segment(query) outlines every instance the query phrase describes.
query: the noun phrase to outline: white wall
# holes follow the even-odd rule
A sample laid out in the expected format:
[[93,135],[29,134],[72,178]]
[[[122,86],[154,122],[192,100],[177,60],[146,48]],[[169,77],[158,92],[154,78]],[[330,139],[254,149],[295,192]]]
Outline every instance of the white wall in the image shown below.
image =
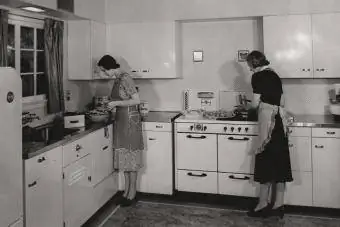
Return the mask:
[[309,13],[332,12],[340,11],[340,0],[141,0],[107,0],[107,4],[106,19],[108,23],[133,21],[168,20],[201,19],[222,18],[241,17],[286,14],[300,14]]

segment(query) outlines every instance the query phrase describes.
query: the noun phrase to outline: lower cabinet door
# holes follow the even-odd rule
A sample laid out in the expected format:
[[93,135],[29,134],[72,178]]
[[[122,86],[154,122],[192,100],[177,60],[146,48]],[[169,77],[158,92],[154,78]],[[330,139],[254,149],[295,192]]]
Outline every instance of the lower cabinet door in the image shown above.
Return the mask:
[[192,171],[186,170],[177,170],[177,190],[180,191],[192,192],[217,194],[218,190],[217,189],[218,181],[217,176],[217,172]]
[[259,188],[256,182],[253,181],[253,175],[249,174],[222,173],[218,173],[219,194],[228,195],[238,196],[253,197],[257,197],[258,195],[258,190]]
[[313,186],[312,179],[312,172],[305,172],[293,171],[292,173],[294,178],[293,182],[291,182],[287,183],[285,197],[285,204],[291,205],[308,206],[312,206],[313,204],[313,197],[312,190]]
[[92,160],[90,154],[73,163],[65,168],[64,169],[64,173],[65,177],[64,182],[64,219],[66,227],[71,227],[82,226],[92,215],[96,209],[93,196],[93,189],[91,181],[92,179],[91,172]]

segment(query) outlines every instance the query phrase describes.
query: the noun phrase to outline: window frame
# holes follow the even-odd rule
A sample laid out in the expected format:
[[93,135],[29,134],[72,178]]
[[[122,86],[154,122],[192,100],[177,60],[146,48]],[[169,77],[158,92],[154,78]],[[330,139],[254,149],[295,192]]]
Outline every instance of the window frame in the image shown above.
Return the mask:
[[[8,24],[14,25],[15,37],[14,43],[15,57],[15,69],[20,77],[25,74],[29,75],[33,74],[34,80],[34,95],[32,96],[22,97],[22,102],[25,103],[39,102],[44,101],[47,99],[45,94],[37,95],[37,76],[44,73],[46,77],[46,72],[37,72],[37,53],[43,50],[37,50],[37,29],[44,29],[44,20],[30,17],[16,15],[9,13]],[[20,44],[21,34],[21,26],[25,27],[29,27],[34,29],[34,47],[32,50],[34,53],[34,65],[32,73],[21,73],[21,66],[20,62],[21,56],[21,50],[26,50],[21,48],[21,42]]]

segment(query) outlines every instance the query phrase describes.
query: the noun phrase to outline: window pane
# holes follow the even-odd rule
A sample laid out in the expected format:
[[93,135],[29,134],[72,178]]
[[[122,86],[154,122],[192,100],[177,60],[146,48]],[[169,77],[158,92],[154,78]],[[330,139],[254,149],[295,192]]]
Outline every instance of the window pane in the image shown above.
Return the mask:
[[8,26],[8,46],[12,48],[16,47],[15,46],[15,26],[10,24]]
[[39,51],[38,53],[37,51],[37,72],[45,72],[45,56],[43,51]]
[[44,50],[44,30],[40,29],[37,29],[37,49],[40,50]]
[[15,50],[13,49],[8,49],[8,66],[11,67],[15,68]]
[[34,71],[34,51],[21,51],[20,66],[21,64],[21,73],[33,73]]
[[22,88],[23,92],[22,95],[23,97],[32,96],[34,95],[34,76],[32,75],[23,75],[21,76],[22,80]]
[[34,49],[34,28],[25,27],[21,27],[21,48],[26,49]]
[[48,85],[47,76],[43,74],[39,74],[38,76],[37,74],[37,94],[39,95],[43,94],[47,94],[48,90]]

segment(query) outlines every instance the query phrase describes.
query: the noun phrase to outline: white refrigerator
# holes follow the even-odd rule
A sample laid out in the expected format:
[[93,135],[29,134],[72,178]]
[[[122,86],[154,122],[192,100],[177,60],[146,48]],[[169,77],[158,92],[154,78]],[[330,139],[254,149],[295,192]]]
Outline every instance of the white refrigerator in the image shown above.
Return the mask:
[[21,102],[22,92],[22,84],[21,79],[17,72],[12,68],[8,68],[0,67],[0,156],[0,227],[23,227],[23,173],[22,150],[22,131],[21,124],[22,106]]

